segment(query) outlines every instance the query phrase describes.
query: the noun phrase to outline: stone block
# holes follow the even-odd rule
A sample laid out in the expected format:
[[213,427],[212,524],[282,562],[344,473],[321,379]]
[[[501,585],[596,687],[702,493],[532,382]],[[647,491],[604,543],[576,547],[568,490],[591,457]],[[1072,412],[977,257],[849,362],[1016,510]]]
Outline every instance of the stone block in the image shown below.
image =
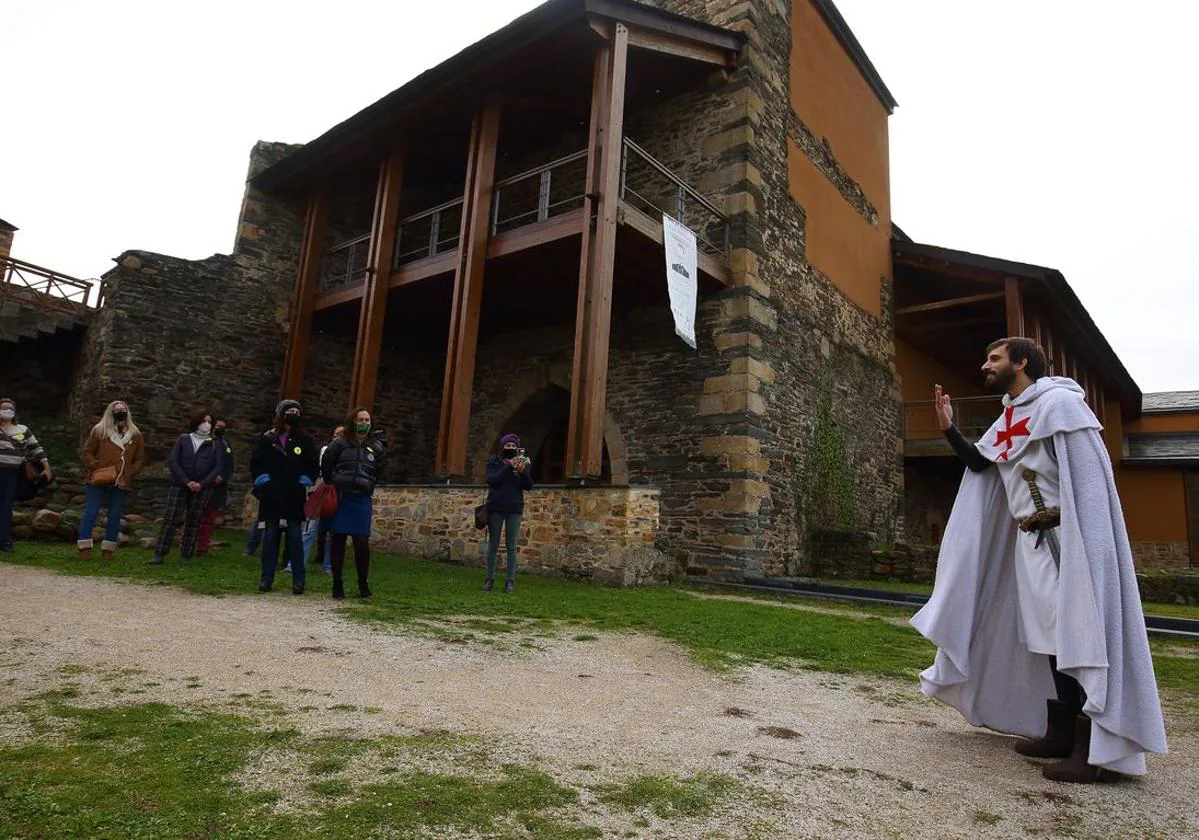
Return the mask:
[[742,435],[726,435],[700,439],[700,452],[705,455],[729,455],[756,454],[760,452],[760,443],[756,438]]
[[762,349],[762,338],[755,333],[745,332],[722,332],[715,335],[715,345],[718,351],[722,352],[731,349],[746,347],[757,349]]
[[702,151],[705,156],[714,157],[730,149],[745,145],[753,145],[755,141],[754,129],[749,125],[743,125],[705,137],[702,143]]

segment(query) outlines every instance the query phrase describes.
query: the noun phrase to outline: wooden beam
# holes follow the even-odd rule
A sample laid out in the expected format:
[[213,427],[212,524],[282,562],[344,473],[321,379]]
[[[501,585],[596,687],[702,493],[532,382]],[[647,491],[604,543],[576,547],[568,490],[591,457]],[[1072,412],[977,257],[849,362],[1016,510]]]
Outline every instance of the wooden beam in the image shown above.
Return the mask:
[[726,68],[731,68],[735,66],[736,57],[727,51],[715,46],[696,42],[671,34],[635,27],[629,27],[628,42],[629,47],[642,49]]
[[311,327],[327,210],[327,199],[320,192],[308,200],[299,264],[291,304],[289,336],[285,355],[284,368],[279,391],[279,398],[298,398],[301,391],[311,332]]
[[393,262],[403,174],[403,158],[399,150],[392,150],[380,164],[372,226],[370,245],[360,314],[353,377],[351,384],[348,411],[360,405],[370,407],[374,402],[387,301]]
[[356,284],[348,285],[331,292],[326,293],[316,298],[313,305],[314,312],[360,300],[364,295],[366,282]]
[[895,315],[900,316],[940,310],[973,304],[981,302],[1004,299],[1006,294],[1002,292],[985,293],[938,301],[931,303],[902,307],[895,310]]
[[402,265],[391,274],[390,283],[390,288],[396,288],[436,276],[454,271],[459,263],[459,254],[457,250],[452,250],[432,257],[428,257]]
[[897,325],[895,332],[901,337],[922,333],[957,330],[969,327],[976,327],[989,325],[993,326],[997,322],[997,317],[978,317],[974,318],[953,320],[945,320],[915,325]]
[[458,252],[459,260],[455,274],[450,329],[447,349],[436,470],[440,477],[465,477],[470,413],[485,266],[489,234],[501,105],[497,95],[492,95],[475,117],[472,127],[467,179]]
[[1006,277],[1004,281],[1004,291],[1006,310],[1006,315],[1008,335],[1015,337],[1023,337],[1025,328],[1023,302],[1019,279],[1014,277]]
[[904,266],[934,274],[1002,286],[1005,278],[997,272],[972,266],[966,266],[916,255],[905,254],[901,251],[894,254],[893,260],[895,266]]
[[569,237],[580,235],[584,229],[582,208],[573,211],[528,224],[516,229],[495,235],[489,242],[487,254],[489,258],[500,257]]
[[594,223],[583,227],[580,272],[566,460],[567,475],[575,480],[595,479],[601,475],[608,360],[617,227],[620,204],[619,192],[629,31],[625,23],[614,23],[610,40],[602,46],[595,60],[584,216],[590,222],[594,208]]
[[[664,245],[664,236],[661,219],[654,219],[625,201],[621,201],[618,222],[629,227],[660,245]],[[727,286],[731,284],[729,268],[724,262],[700,250],[697,254],[697,267],[699,271]]]

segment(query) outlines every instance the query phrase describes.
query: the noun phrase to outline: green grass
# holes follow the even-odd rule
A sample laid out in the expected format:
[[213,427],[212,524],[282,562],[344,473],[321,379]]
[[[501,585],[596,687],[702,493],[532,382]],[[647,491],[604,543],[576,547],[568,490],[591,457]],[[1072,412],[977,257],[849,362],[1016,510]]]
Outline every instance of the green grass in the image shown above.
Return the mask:
[[[46,699],[20,708],[37,734],[37,743],[0,747],[0,838],[98,837],[107,838],[331,838],[435,836],[440,827],[491,837],[586,838],[602,836],[598,830],[561,817],[560,810],[578,802],[578,791],[527,765],[482,766],[473,752],[468,774],[422,769],[351,773],[347,752],[362,760],[399,756],[433,761],[473,742],[441,735],[354,741],[348,751],[335,739],[304,740],[296,731],[264,728],[247,718],[157,704],[86,710]],[[257,764],[296,753],[316,757],[297,780],[281,772],[268,773],[261,783],[247,784],[238,775]],[[284,809],[276,806],[302,788],[301,800]]]
[[599,801],[633,811],[647,809],[661,819],[709,817],[716,803],[732,796],[741,795],[744,786],[731,777],[713,774],[699,774],[682,778],[654,775],[643,775],[619,783],[597,786],[596,790]]

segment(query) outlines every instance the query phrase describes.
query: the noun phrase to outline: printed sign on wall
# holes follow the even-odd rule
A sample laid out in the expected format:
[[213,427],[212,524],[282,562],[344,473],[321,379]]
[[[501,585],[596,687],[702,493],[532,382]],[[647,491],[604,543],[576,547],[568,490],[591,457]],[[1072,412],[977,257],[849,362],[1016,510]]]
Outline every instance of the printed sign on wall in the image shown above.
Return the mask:
[[669,216],[663,214],[663,223],[666,269],[670,304],[675,324],[676,334],[696,350],[695,320],[697,301],[697,243],[695,233]]

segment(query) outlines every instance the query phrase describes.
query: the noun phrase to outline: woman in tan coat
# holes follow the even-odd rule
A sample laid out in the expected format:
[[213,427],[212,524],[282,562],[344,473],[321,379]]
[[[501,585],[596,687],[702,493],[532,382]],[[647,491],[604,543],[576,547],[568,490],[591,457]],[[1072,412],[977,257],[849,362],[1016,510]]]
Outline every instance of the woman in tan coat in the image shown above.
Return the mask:
[[110,559],[118,544],[122,512],[131,481],[142,470],[145,454],[143,437],[133,420],[127,404],[122,401],[114,401],[107,406],[101,419],[92,429],[83,447],[82,458],[88,474],[85,486],[85,508],[80,524],[78,545],[80,561],[92,559],[93,542],[92,534],[102,504],[106,504],[108,512],[104,536],[101,546],[103,559]]

